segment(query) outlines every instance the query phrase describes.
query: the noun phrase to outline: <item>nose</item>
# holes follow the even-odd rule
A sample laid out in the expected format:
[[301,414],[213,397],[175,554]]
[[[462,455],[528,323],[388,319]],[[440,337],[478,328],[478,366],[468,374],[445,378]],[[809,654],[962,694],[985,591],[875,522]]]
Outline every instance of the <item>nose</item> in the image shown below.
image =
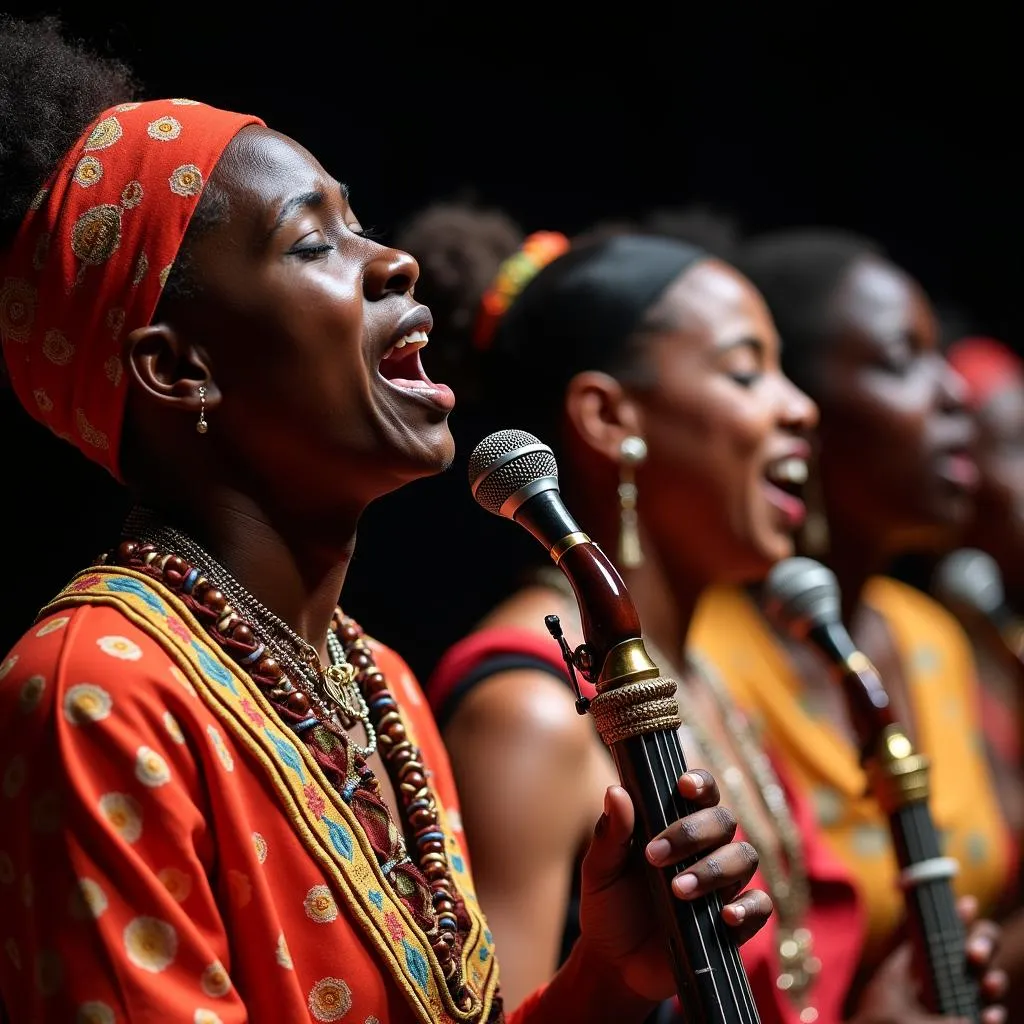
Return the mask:
[[819,419],[819,411],[815,401],[787,378],[782,378],[782,392],[780,402],[780,420],[786,429],[799,433],[809,432],[817,426]]
[[943,412],[955,414],[965,412],[967,408],[968,396],[968,387],[966,382],[957,370],[942,356],[938,356],[939,361],[937,382],[939,407]]
[[417,261],[409,254],[401,250],[380,246],[380,252],[371,262],[364,273],[364,291],[366,298],[376,301],[392,294],[410,294],[419,276],[419,267]]

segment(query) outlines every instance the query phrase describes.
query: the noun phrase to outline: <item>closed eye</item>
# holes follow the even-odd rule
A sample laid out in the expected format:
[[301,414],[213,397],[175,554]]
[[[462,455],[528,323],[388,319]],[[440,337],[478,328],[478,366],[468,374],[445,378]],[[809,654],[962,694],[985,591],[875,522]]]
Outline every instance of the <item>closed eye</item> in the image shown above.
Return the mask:
[[310,260],[322,258],[335,249],[335,246],[328,243],[294,247],[289,250],[289,255],[293,255],[305,260]]

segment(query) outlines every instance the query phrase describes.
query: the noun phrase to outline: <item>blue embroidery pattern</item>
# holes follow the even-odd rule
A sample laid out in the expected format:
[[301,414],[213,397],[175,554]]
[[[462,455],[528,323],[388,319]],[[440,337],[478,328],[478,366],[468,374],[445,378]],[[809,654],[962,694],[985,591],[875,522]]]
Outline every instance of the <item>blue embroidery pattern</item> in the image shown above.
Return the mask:
[[264,733],[273,745],[279,757],[284,763],[298,774],[304,784],[306,780],[301,761],[294,747],[286,740],[278,736],[269,728],[265,728]]
[[353,857],[353,838],[346,827],[324,815],[323,820],[326,824],[331,842],[336,851],[350,861]]
[[108,578],[103,582],[106,589],[115,593],[126,593],[131,594],[141,600],[146,606],[162,615],[166,615],[166,609],[163,603],[146,585],[139,581],[131,578]]
[[193,640],[193,647],[203,672],[218,684],[225,686],[234,694],[238,694],[237,688],[230,672],[210,655],[206,649],[198,643]]
[[405,939],[402,939],[403,945],[405,951],[407,967],[417,983],[425,992],[427,988],[428,970],[426,961],[422,954]]
[[[255,700],[266,717],[261,695],[243,674],[222,663],[208,645],[187,638],[172,619],[188,624],[189,610],[171,593],[164,601],[161,585],[113,572],[90,577],[88,586],[64,593],[51,604],[53,609],[92,603],[124,606],[163,645],[200,692],[202,698],[234,735],[264,763],[278,762],[272,781],[275,788],[290,792],[293,807],[288,814],[300,822],[304,795],[309,802],[308,788],[325,785],[298,747],[279,731],[286,726],[266,728],[254,721],[246,702]],[[314,823],[308,816],[305,825],[313,831],[313,839],[305,842],[314,856],[325,861],[333,877],[337,874],[339,895],[354,902],[362,893],[362,912],[383,917],[390,939],[379,933],[373,942],[409,1001],[420,1024],[449,1017],[432,965],[433,960],[423,936],[405,934],[401,904],[375,881],[381,869],[369,862],[345,814],[347,809],[340,801],[331,808],[340,821],[323,812]],[[490,1003],[496,979],[494,948],[483,949],[482,926],[474,943],[462,951],[463,962],[486,1004]],[[460,848],[445,824],[446,819],[442,808],[440,833],[453,852]],[[466,903],[478,904],[467,880],[459,879]],[[453,867],[461,873],[469,869],[464,858],[459,855]]]

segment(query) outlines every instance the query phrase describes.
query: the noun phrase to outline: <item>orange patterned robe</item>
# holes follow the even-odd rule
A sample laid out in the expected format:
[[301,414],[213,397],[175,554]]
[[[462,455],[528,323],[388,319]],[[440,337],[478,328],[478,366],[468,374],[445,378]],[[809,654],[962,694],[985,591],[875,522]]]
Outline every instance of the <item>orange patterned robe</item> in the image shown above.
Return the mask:
[[[298,738],[283,725],[251,679],[212,642],[174,593],[129,569],[105,569],[80,574],[0,663],[0,995],[13,1024],[156,1022],[243,1024],[349,1021],[362,1024],[486,1021],[498,980],[490,936],[473,894],[450,767],[426,703],[405,664],[390,650],[374,644],[375,657],[430,768],[453,875],[473,920],[463,953],[465,976],[477,998],[469,1015],[454,1008],[430,945],[383,875],[355,817]],[[529,1020],[528,1008],[512,1018]]]

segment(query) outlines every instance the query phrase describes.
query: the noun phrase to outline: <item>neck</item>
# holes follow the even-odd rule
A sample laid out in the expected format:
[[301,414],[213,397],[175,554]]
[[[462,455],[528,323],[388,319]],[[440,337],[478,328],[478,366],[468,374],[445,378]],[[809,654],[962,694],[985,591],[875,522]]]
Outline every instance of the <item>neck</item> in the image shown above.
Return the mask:
[[218,496],[199,505],[176,506],[163,503],[146,505],[154,514],[156,524],[177,530],[204,549],[243,589],[317,649],[323,658],[326,654],[326,636],[334,609],[337,605],[354,549],[360,508],[347,516],[332,515],[329,522],[280,520],[236,494]]
[[862,602],[864,589],[869,579],[885,566],[886,558],[884,551],[876,544],[869,542],[852,531],[844,531],[833,529],[830,549],[823,560],[835,575],[840,589],[843,621],[850,629]]
[[[694,581],[688,574],[672,571],[667,563],[661,559],[651,538],[641,531],[641,546],[644,556],[642,565],[632,569],[620,570],[638,613],[645,637],[678,667],[689,629],[703,585]],[[603,520],[595,523],[592,515],[588,523],[594,531],[592,535],[605,552],[611,553],[613,559],[618,546],[619,518],[614,512],[606,515]],[[593,510],[604,507],[595,502],[587,502],[588,507]],[[668,672],[668,666],[662,666]]]
[[661,666],[663,671],[681,670],[685,643],[700,593],[701,587],[688,585],[686,581],[671,579],[662,562],[656,560],[648,549],[642,566],[626,571],[625,580],[638,612],[645,636],[672,662],[671,666]]

